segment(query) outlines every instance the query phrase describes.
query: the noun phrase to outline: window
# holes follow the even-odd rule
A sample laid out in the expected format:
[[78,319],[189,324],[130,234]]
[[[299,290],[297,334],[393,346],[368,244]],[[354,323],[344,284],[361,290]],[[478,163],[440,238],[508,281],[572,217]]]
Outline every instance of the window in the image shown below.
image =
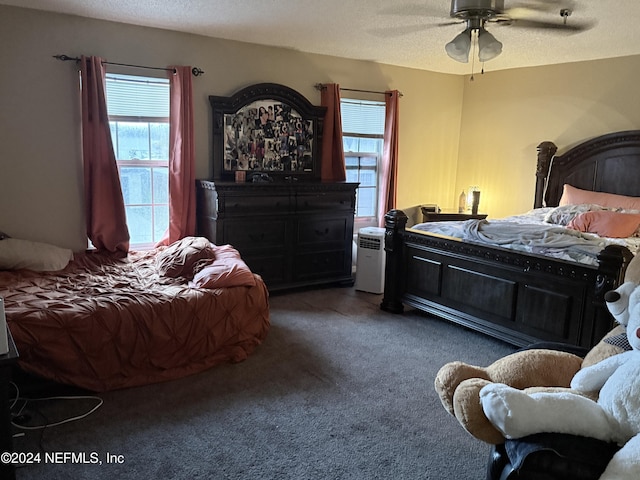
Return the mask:
[[112,139],[120,176],[131,245],[140,248],[151,247],[162,238],[169,224],[168,158],[169,160],[169,80],[156,78],[114,74],[108,73],[106,77],[107,105]]
[[356,219],[367,220],[373,225],[377,225],[379,172],[379,167],[382,155],[385,117],[385,103],[370,101],[346,99],[341,99],[341,112],[343,135],[343,145],[345,156],[347,182],[360,182],[356,197]]

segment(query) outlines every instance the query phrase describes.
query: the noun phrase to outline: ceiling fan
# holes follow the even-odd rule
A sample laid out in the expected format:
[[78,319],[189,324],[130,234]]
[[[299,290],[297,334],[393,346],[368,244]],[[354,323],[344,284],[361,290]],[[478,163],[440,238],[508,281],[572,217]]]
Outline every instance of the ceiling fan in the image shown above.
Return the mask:
[[[574,11],[574,0],[511,0],[507,8],[504,0],[451,0],[450,13],[451,20],[437,23],[377,28],[370,31],[376,35],[385,37],[403,35],[421,31],[427,28],[466,24],[466,29],[444,47],[451,58],[464,63],[468,62],[472,44],[478,47],[478,57],[483,63],[499,55],[502,50],[502,44],[486,30],[487,24],[525,29],[540,29],[554,33],[576,33],[593,27],[593,22],[585,22],[567,21]],[[428,3],[392,5],[380,12],[385,15],[415,16],[438,17],[443,13],[441,9],[434,9],[433,1]]]
[[498,56],[502,50],[502,43],[486,30],[485,26],[488,22],[522,28],[530,28],[556,30],[571,32],[576,32],[588,29],[591,25],[576,23],[567,24],[567,20],[573,11],[571,7],[560,8],[559,13],[562,21],[547,21],[518,18],[523,11],[551,11],[557,9],[559,2],[551,0],[537,0],[521,3],[507,9],[504,5],[504,0],[451,0],[450,16],[456,20],[438,25],[448,25],[460,23],[466,23],[466,29],[445,45],[445,50],[452,59],[464,63],[468,63],[471,46],[473,41],[477,41],[479,61],[484,62],[490,60]]

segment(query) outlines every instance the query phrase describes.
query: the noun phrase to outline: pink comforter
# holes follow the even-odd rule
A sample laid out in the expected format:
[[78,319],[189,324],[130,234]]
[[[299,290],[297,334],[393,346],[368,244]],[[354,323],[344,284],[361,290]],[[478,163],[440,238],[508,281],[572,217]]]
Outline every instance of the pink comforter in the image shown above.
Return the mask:
[[60,382],[96,391],[103,391],[169,380],[202,371],[222,362],[236,362],[244,360],[264,340],[269,328],[268,292],[261,278],[255,274],[256,285],[214,289],[190,288],[186,279],[165,277],[158,273],[153,252],[132,253],[125,260],[117,260],[98,254],[81,254],[61,272],[38,273],[25,270],[0,272],[0,296],[4,297],[7,320],[20,356],[19,363],[24,370]]

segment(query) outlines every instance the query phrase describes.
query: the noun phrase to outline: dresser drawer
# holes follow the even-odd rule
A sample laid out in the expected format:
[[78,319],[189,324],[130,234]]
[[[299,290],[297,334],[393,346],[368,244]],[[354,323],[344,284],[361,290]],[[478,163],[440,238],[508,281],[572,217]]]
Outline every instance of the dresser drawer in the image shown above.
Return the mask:
[[297,242],[298,246],[318,244],[325,244],[328,242],[335,242],[344,243],[347,229],[347,220],[343,218],[321,219],[323,218],[312,218],[307,220],[303,219],[299,220],[297,232]]
[[296,281],[317,279],[327,277],[344,275],[351,266],[346,264],[346,253],[344,249],[343,250],[316,252],[296,255],[295,260],[295,279]]
[[242,253],[273,248],[283,249],[287,243],[287,221],[279,219],[265,221],[231,220],[225,221],[223,228],[223,242],[231,244]]
[[243,259],[252,272],[260,275],[269,288],[285,283],[287,279],[287,272],[289,269],[286,255],[265,256],[255,255],[248,254],[250,255],[243,256]]
[[240,215],[260,213],[266,212],[274,214],[288,212],[291,208],[289,195],[257,196],[240,196],[235,195],[231,196],[219,197],[218,202],[218,211],[227,215]]
[[353,193],[347,192],[329,192],[325,193],[313,194],[306,195],[297,194],[296,201],[297,210],[301,212],[316,210],[328,211],[345,210],[353,210],[354,206],[353,202],[354,198]]

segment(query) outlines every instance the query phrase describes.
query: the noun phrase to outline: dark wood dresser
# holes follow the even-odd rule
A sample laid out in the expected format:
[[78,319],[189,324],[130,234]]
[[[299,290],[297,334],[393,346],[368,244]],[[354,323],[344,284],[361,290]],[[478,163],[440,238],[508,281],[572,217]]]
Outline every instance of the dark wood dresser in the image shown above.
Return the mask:
[[238,250],[251,270],[262,276],[270,291],[305,286],[339,282],[353,284],[351,269],[356,183],[290,182],[238,183],[197,180],[197,233],[216,244],[231,244]]

